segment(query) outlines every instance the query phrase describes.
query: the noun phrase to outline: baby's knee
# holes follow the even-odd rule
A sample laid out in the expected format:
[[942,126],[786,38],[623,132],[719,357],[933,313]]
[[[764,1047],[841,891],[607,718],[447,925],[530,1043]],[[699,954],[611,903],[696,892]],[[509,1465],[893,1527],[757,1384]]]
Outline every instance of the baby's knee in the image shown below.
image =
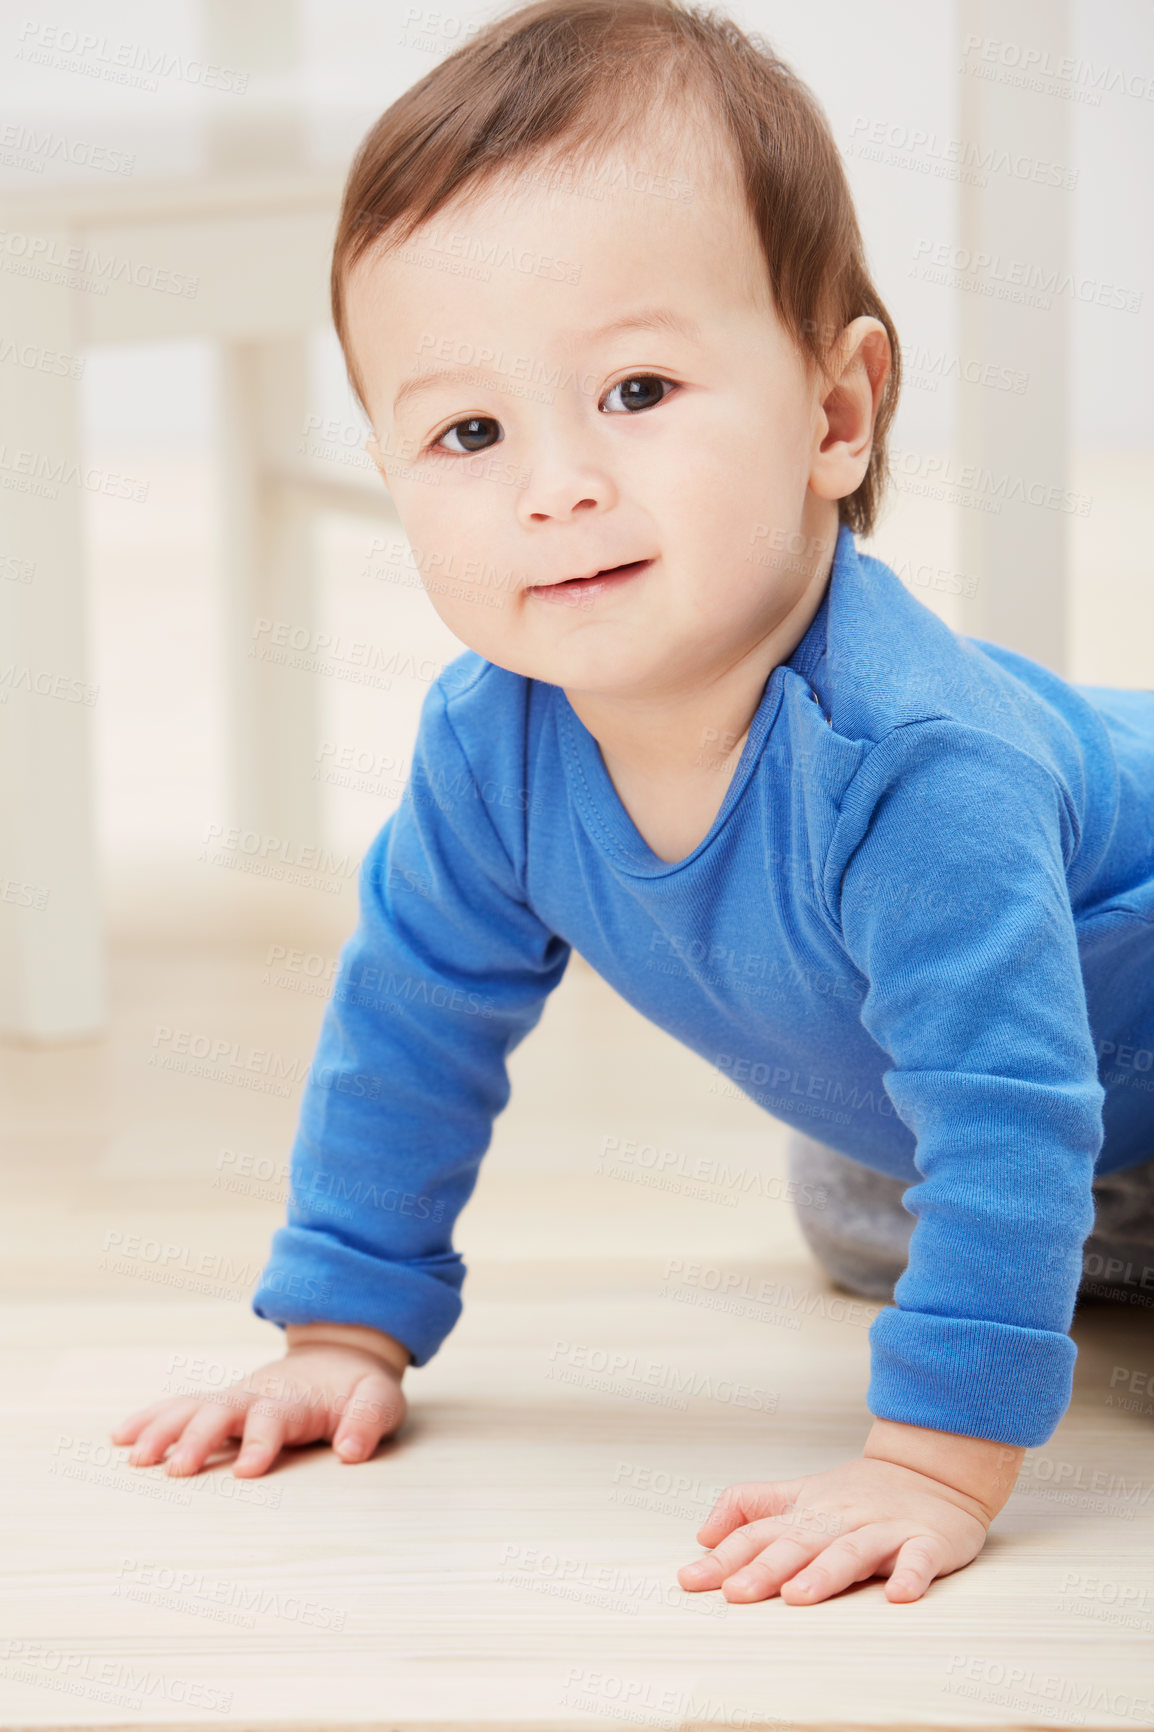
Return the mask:
[[[833,1282],[863,1296],[888,1299],[908,1260],[908,1248],[914,1220],[901,1202],[907,1183],[875,1171],[796,1130],[788,1139],[788,1161],[798,1221],[809,1248]],[[808,1194],[814,1200],[804,1207],[798,1199]]]

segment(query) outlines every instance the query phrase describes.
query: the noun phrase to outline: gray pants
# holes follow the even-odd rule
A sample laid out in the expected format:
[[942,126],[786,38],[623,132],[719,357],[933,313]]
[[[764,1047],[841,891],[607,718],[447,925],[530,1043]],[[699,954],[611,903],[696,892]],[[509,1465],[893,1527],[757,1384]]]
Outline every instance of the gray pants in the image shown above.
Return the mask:
[[[787,1139],[790,1179],[826,1190],[825,1207],[797,1205],[798,1224],[812,1252],[836,1285],[857,1294],[883,1300],[892,1300],[894,1285],[906,1267],[915,1218],[902,1206],[902,1194],[920,1180],[897,1180],[860,1164],[801,1132],[791,1130]],[[1098,1301],[1154,1308],[1154,1164],[1153,1160],[1094,1180],[1095,1224],[1083,1247],[1083,1274],[1078,1293],[1078,1306]]]

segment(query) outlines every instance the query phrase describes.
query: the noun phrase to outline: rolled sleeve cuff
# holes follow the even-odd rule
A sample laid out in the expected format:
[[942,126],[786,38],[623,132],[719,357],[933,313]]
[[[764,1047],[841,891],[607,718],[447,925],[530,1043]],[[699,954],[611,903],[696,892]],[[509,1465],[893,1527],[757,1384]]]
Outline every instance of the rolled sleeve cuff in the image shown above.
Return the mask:
[[376,1328],[400,1341],[411,1352],[413,1365],[419,1368],[433,1356],[459,1319],[463,1308],[459,1292],[465,1274],[461,1262],[446,1260],[444,1277],[401,1263],[388,1263],[312,1230],[284,1226],[274,1233],[270,1255],[251,1303],[257,1316],[280,1325],[317,1322],[346,1323]]
[[1048,1441],[1069,1405],[1077,1346],[1069,1336],[1046,1330],[982,1320],[954,1318],[889,1306],[880,1312],[870,1327],[871,1375],[866,1404],[875,1417],[1018,1446],[1034,1447]]

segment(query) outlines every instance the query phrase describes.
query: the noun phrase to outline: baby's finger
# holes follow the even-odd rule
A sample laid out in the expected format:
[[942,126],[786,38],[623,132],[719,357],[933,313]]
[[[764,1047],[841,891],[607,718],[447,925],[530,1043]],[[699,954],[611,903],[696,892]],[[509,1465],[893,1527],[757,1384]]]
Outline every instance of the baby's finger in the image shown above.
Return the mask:
[[[744,1527],[728,1535],[707,1557],[696,1560],[678,1571],[678,1578],[682,1586],[688,1589],[706,1589],[719,1587],[724,1579],[748,1563],[782,1532],[781,1524],[771,1517]],[[808,1558],[825,1543],[825,1539],[815,1539]]]
[[146,1425],[173,1405],[173,1397],[166,1397],[129,1415],[113,1428],[109,1435],[112,1441],[118,1445],[131,1444],[135,1442]]
[[300,1428],[288,1407],[267,1401],[261,1401],[251,1406],[245,1422],[241,1448],[232,1470],[235,1477],[258,1477],[266,1472],[287,1442],[302,1442],[314,1439],[294,1435]]
[[712,1547],[735,1529],[757,1519],[777,1516],[797,1499],[803,1481],[799,1479],[773,1482],[745,1482],[729,1487],[720,1497],[696,1536],[700,1544]]
[[938,1574],[945,1573],[946,1558],[944,1544],[934,1536],[923,1534],[909,1538],[897,1553],[892,1572],[886,1586],[886,1597],[893,1602],[907,1602],[919,1599]]
[[[865,1524],[830,1544],[802,1570],[781,1581],[780,1596],[787,1604],[807,1604],[816,1603],[840,1592],[851,1584],[882,1573],[908,1532],[908,1524],[895,1522]],[[776,1561],[770,1556],[765,1561],[776,1569]]]
[[228,1437],[241,1433],[246,1402],[234,1399],[230,1402],[216,1401],[204,1403],[190,1419],[166,1464],[167,1473],[179,1476],[198,1472],[211,1454],[223,1444]]
[[360,1379],[352,1391],[333,1437],[333,1449],[344,1461],[366,1460],[373,1452],[383,1436],[395,1431],[405,1416],[406,1402],[399,1385],[384,1373],[370,1372]]
[[128,1458],[130,1465],[149,1466],[161,1460],[168,1445],[178,1437],[200,1404],[196,1397],[165,1401],[156,1416],[139,1431]]
[[750,1560],[742,1559],[737,1569],[727,1564],[721,1586],[724,1597],[732,1602],[745,1603],[770,1597],[779,1593],[783,1582],[792,1577],[821,1552],[827,1541],[821,1536],[804,1537],[794,1533],[779,1535]]

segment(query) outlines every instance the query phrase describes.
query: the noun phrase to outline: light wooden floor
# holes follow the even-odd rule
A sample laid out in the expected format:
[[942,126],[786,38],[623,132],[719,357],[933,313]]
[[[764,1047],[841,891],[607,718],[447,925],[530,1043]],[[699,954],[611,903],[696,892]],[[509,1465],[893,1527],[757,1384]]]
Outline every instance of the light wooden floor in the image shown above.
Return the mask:
[[[139,902],[116,936],[116,1028],[106,1045],[0,1056],[6,1100],[2,1285],[4,1571],[0,1652],[0,1726],[427,1729],[997,1727],[1154,1725],[1154,1319],[1089,1310],[1075,1327],[1080,1348],[1075,1403],[1051,1442],[1027,1456],[1027,1471],[978,1560],[909,1606],[890,1606],[878,1581],[810,1609],[682,1594],[674,1578],[716,1489],[736,1479],[789,1476],[848,1460],[867,1433],[867,1304],[852,1315],[811,1262],[780,1185],[781,1129],[750,1103],[717,1093],[711,1069],[634,1015],[578,960],[512,1064],[514,1094],[457,1237],[470,1262],[464,1320],[429,1367],[409,1376],[410,1423],[366,1465],[343,1466],[326,1447],[297,1451],[261,1481],[234,1481],[225,1458],[193,1482],[128,1467],[106,1434],[122,1415],[172,1389],[213,1386],[279,1352],[280,1334],[248,1311],[248,1295],[284,1206],[273,1197],[214,1184],[223,1170],[286,1159],[296,1102],[156,1068],[156,1029],[173,1026],[308,1058],[322,1001],[265,980],[268,946],[294,931],[331,955],[352,905],[321,912],[278,889],[227,884],[201,908],[190,890],[181,949]],[[146,1254],[122,1274],[101,1265],[109,1234],[180,1247],[176,1264],[216,1258],[206,1293],[160,1281]],[[733,1273],[784,1283],[780,1300],[739,1314],[710,1304],[709,1284]],[[714,1192],[654,1184],[658,1149],[667,1161],[714,1157],[732,1169]],[[677,1396],[664,1386],[707,1373],[764,1394]],[[599,1168],[605,1137],[653,1146],[624,1176]],[[678,1260],[704,1266],[696,1287],[669,1266]]]

